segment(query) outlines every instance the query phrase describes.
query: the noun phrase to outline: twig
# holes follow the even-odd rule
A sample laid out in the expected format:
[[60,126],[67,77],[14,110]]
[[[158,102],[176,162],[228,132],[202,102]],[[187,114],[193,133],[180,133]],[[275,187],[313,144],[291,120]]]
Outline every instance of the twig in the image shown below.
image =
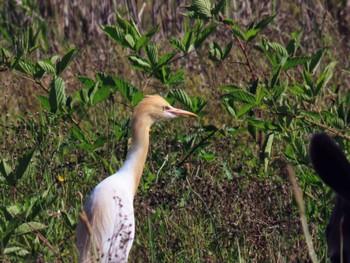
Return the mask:
[[54,254],[58,254],[58,250],[52,246],[46,238],[38,232],[35,232],[35,234],[46,246],[50,248],[50,249]]
[[291,165],[287,165],[287,174],[289,179],[291,183],[295,198],[298,206],[300,217],[300,219],[305,237],[309,252],[310,258],[313,263],[317,263],[318,261],[317,256],[314,249],[312,239],[309,230],[306,218],[305,207],[302,193],[298,185],[293,167]]
[[183,164],[195,150],[207,140],[213,136],[218,130],[219,132],[219,129],[218,129],[214,131],[200,141],[197,145],[193,147],[190,151],[176,166],[177,167],[179,167],[183,165]]
[[349,141],[350,141],[350,136],[347,135],[342,133],[339,131],[324,124],[318,123],[312,120],[305,118],[304,119],[305,121],[310,124],[323,128],[329,132],[333,134]]

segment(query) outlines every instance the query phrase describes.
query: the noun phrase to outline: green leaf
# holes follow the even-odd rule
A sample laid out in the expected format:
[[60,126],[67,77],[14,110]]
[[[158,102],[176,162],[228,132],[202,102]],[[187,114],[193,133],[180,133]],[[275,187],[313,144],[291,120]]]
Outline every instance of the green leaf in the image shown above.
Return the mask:
[[21,256],[22,257],[27,255],[31,253],[24,248],[17,246],[12,246],[10,247],[6,247],[3,251],[4,254],[11,254],[13,253],[17,255],[17,256]]
[[233,44],[232,40],[231,42],[228,43],[228,44],[223,51],[222,60],[223,58],[223,60],[227,58],[229,53],[232,48]]
[[301,37],[302,37],[302,32],[297,32],[299,33],[293,32],[292,35],[292,40],[288,43],[286,48],[288,52],[289,56],[295,56],[296,51],[299,46]]
[[[216,29],[217,25],[213,23],[212,23],[208,25],[208,26],[201,30],[199,34],[195,37],[194,42],[194,46],[197,50],[199,48],[201,44],[205,41],[212,32]],[[186,51],[189,52],[190,50]]]
[[12,172],[11,168],[4,159],[0,162],[0,171],[5,178],[7,178],[10,174]]
[[264,171],[267,172],[268,165],[269,163],[270,158],[271,160],[272,146],[274,138],[274,133],[269,133],[266,137],[262,148],[264,164]]
[[92,101],[93,104],[101,103],[100,102],[107,99],[108,97],[109,99],[110,93],[110,88],[108,87],[99,87],[97,91],[96,91]]
[[37,95],[37,97],[40,103],[40,105],[48,111],[52,111],[51,110],[49,99],[47,96],[39,95]]
[[111,39],[115,41],[117,43],[124,46],[127,46],[125,42],[125,33],[119,28],[115,26],[107,25],[101,27],[102,31]]
[[130,55],[128,58],[134,68],[140,69],[140,70],[151,73],[152,71],[152,69],[150,63],[146,60],[142,58],[137,55]]
[[148,59],[153,67],[158,63],[158,48],[156,44],[152,43],[151,43],[146,46],[146,52]]
[[[170,74],[165,82],[166,85],[169,86],[179,84],[184,82],[185,80],[185,75],[183,70],[180,70],[171,75]],[[163,69],[166,67],[161,68]]]
[[263,19],[254,26],[254,28],[260,30],[260,31],[264,29],[265,27],[271,23],[277,14],[278,13],[274,14],[271,16],[269,16]]
[[19,60],[17,64],[13,67],[17,70],[23,73],[33,76],[36,72],[35,65],[28,61],[24,60]]
[[308,71],[311,75],[315,74],[316,71],[320,63],[320,62],[328,48],[323,48],[319,50],[318,50],[314,56],[312,58],[310,62],[307,67]]
[[266,120],[256,119],[248,117],[246,120],[248,123],[249,124],[256,128],[256,129],[266,131],[266,132],[271,131],[280,131],[280,128],[271,122]]
[[272,74],[271,82],[270,87],[270,89],[274,89],[274,88],[278,82],[279,80],[280,75],[282,68],[281,66],[277,68],[277,70],[276,68]]
[[55,74],[56,72],[56,70],[53,64],[49,61],[46,61],[41,60],[37,61],[37,62],[40,68],[44,70],[45,72]]
[[129,34],[125,34],[125,39],[129,46],[129,47],[133,49],[135,45],[135,41],[131,35]]
[[191,98],[188,96],[186,92],[180,89],[173,89],[175,90],[171,90],[170,93],[175,99],[185,105],[188,109],[192,110],[193,106]]
[[24,174],[28,167],[35,150],[33,149],[27,151],[18,159],[17,164],[15,170],[15,172],[17,179],[20,179]]
[[196,114],[199,114],[203,109],[206,105],[208,101],[203,100],[203,99],[198,96],[197,96],[192,100],[192,104],[193,106],[191,110]]
[[316,83],[314,93],[313,91],[314,96],[317,96],[322,88],[326,86],[329,81],[332,77],[334,72],[335,64],[336,66],[337,62],[331,62],[317,80]]
[[75,138],[81,142],[85,143],[89,143],[89,142],[86,138],[84,133],[83,133],[81,129],[75,126],[73,126],[71,130],[72,134]]
[[212,11],[212,14],[215,16],[219,15],[220,11],[223,16],[227,15],[226,14],[226,9],[227,1],[225,0],[219,0],[217,4],[215,6]]
[[233,179],[233,176],[231,172],[226,163],[222,163],[223,167],[223,170],[225,174],[227,179],[230,181]]
[[151,30],[143,36],[140,37],[136,42],[135,47],[135,51],[137,52],[148,43],[153,36],[158,30],[158,25],[154,27]]
[[192,18],[207,19],[211,18],[211,4],[210,0],[193,0],[191,5],[185,7],[189,11],[185,14],[188,16]]
[[67,67],[72,61],[76,55],[77,53],[77,49],[75,48],[73,48],[69,50],[56,65],[56,69],[57,75],[60,75]]
[[239,118],[251,110],[255,105],[253,104],[246,104],[242,106],[237,113],[237,117]]
[[241,28],[235,23],[234,22],[231,26],[231,31],[233,34],[233,35],[242,40],[246,40],[246,38],[245,34]]
[[[248,92],[242,89],[238,88],[230,88],[230,93],[228,94],[227,95],[236,101],[247,103],[254,105],[256,104],[256,99],[254,95],[254,94]],[[231,86],[223,86],[225,87],[220,87],[223,89],[230,87]]]
[[289,58],[284,64],[282,69],[285,71],[286,71],[291,68],[295,68],[297,66],[305,63],[309,61],[310,61],[311,58],[307,57],[297,57],[293,58]]
[[177,53],[178,52],[173,51],[175,52],[172,52],[168,54],[163,55],[159,60],[156,66],[158,68],[159,68],[168,63]]
[[256,28],[252,28],[250,29],[245,33],[244,37],[245,41],[249,41],[254,39],[256,36],[261,30]]
[[21,235],[34,232],[38,232],[39,231],[47,228],[48,227],[44,224],[37,222],[27,222],[18,226],[16,230],[15,229],[15,234],[17,235]]
[[51,111],[52,113],[56,113],[62,109],[66,104],[66,97],[64,83],[63,79],[59,77],[56,77],[51,83],[50,87],[49,96],[49,100]]
[[95,81],[85,76],[78,76],[78,80],[83,84],[85,88],[89,89],[95,85]]
[[288,57],[288,52],[284,46],[279,43],[275,42],[268,42],[268,46],[273,50],[279,54],[279,55],[283,57],[283,56]]
[[181,40],[175,38],[171,38],[173,39],[170,39],[169,43],[177,49],[185,53],[187,53],[185,46],[182,42]]

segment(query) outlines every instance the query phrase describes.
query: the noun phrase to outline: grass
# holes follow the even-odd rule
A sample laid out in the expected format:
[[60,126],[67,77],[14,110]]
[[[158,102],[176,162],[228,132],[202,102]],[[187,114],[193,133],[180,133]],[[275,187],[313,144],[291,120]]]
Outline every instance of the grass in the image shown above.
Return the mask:
[[[178,85],[191,96],[199,95],[209,101],[201,118],[196,121],[185,120],[163,123],[152,127],[150,149],[144,173],[135,200],[136,235],[129,262],[294,262],[310,260],[292,189],[287,179],[285,167],[287,162],[294,162],[298,182],[304,194],[305,214],[314,248],[320,261],[328,262],[324,232],[332,205],[331,191],[325,188],[307,163],[286,158],[286,141],[277,137],[266,170],[257,139],[248,134],[246,120],[232,117],[221,107],[223,91],[217,87],[233,83],[246,84],[251,76],[248,68],[240,64],[245,58],[236,46],[226,63],[214,63],[209,60],[205,46],[196,53],[174,63],[175,68],[186,70],[186,83]],[[133,109],[120,93],[115,93],[105,101],[75,115],[84,131],[88,144],[84,144],[72,123],[46,111],[38,102],[36,94],[44,94],[40,87],[19,73],[5,71],[1,73],[0,124],[0,169],[18,170],[26,152],[35,149],[29,165],[20,179],[14,177],[15,183],[9,185],[1,170],[0,227],[3,240],[0,244],[1,260],[5,262],[18,261],[69,262],[77,260],[74,244],[75,229],[79,213],[92,188],[122,165],[129,142],[128,119]],[[291,33],[304,27],[299,53],[309,54],[326,45],[332,47],[325,61],[338,59],[338,67],[332,80],[313,106],[318,109],[338,110],[332,96],[345,93],[349,84],[343,69],[348,67],[348,58],[341,55],[345,48],[339,39],[346,38],[334,28],[336,20],[319,4],[311,3],[299,6],[291,2],[271,5],[267,3],[251,5],[251,14],[243,2],[237,3],[236,12],[231,12],[244,25],[262,13],[277,7],[278,15],[274,23],[263,32],[264,37],[287,44]],[[62,76],[66,83],[67,94],[72,94],[83,86],[75,77],[83,75],[94,79],[97,72],[104,72],[116,76],[122,76],[147,94],[158,93],[165,95],[169,90],[157,80],[151,79],[144,73],[132,69],[126,57],[128,53],[103,37],[100,31],[81,32],[73,9],[68,9],[71,26],[75,29],[76,37],[71,29],[64,38],[61,9],[44,25],[49,39],[46,48],[30,55],[34,58],[50,54],[65,53],[74,42],[78,47],[78,55]],[[259,77],[268,81],[269,64],[250,49],[249,54]],[[2,17],[0,28],[10,27],[12,34],[21,26],[18,21],[8,20]],[[291,82],[302,79],[300,72],[296,71],[283,77]],[[222,31],[210,39],[226,41],[230,36],[228,32]],[[176,28],[170,18],[168,25],[170,32],[160,29],[164,37],[173,34]],[[157,36],[157,42],[165,52],[168,48],[165,38]],[[17,5],[13,12],[26,18],[22,8]],[[143,28],[148,30],[150,17],[144,15]],[[33,10],[40,14],[39,2],[33,1]],[[154,15],[153,5],[148,5],[144,12]],[[308,134],[301,134],[300,138],[307,144]],[[10,238],[6,240],[12,225],[16,225]],[[219,130],[214,133],[206,125],[214,126]],[[51,80],[45,77],[42,82],[48,86]],[[0,45],[6,45],[6,36],[0,40]],[[312,132],[316,127],[306,127],[304,131]],[[118,10],[125,10],[116,3]],[[342,130],[347,133],[347,126]]]

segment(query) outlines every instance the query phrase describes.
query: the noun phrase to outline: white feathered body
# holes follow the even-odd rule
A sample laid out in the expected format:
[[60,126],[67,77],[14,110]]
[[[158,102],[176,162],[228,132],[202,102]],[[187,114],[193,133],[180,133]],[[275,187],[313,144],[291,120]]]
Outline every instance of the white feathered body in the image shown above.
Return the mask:
[[84,206],[84,211],[91,227],[91,236],[87,229],[86,222],[80,220],[77,227],[77,244],[79,252],[79,262],[113,262],[117,263],[122,262],[127,262],[129,252],[133,243],[135,231],[135,226],[133,206],[133,194],[129,189],[133,187],[128,176],[122,170],[117,173],[107,178],[97,185],[91,194]]

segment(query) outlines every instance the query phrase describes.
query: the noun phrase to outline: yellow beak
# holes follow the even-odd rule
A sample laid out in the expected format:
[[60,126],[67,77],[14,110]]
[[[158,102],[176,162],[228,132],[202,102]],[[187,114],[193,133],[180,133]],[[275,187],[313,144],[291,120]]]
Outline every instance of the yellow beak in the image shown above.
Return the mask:
[[173,114],[177,116],[192,117],[198,117],[197,115],[191,112],[175,108],[171,107],[173,108],[171,108],[167,110],[168,112]]

